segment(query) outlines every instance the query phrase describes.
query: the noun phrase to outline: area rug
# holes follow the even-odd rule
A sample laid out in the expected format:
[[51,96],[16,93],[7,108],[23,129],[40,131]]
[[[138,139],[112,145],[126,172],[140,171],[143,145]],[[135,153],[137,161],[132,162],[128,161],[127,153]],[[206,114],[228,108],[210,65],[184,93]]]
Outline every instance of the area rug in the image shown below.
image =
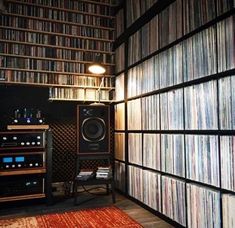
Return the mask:
[[0,220],[0,227],[3,228],[114,228],[118,227],[123,228],[142,228],[142,226],[135,221],[126,214],[123,211],[116,207],[112,206],[112,207],[99,208],[95,209],[90,209],[75,211],[60,213],[41,215],[36,216],[32,217],[25,217],[21,218],[9,219]]

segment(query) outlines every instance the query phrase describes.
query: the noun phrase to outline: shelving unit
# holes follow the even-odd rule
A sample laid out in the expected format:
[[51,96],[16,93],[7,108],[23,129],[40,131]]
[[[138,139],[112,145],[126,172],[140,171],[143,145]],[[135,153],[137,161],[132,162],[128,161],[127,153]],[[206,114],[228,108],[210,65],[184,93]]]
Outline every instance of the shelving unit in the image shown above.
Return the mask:
[[16,127],[16,125],[9,125],[9,131],[0,133],[0,174],[1,182],[0,201],[1,203],[6,202],[23,200],[36,199],[40,198],[45,199],[48,205],[52,203],[51,175],[52,159],[52,135],[50,130],[44,125],[36,127],[20,125]]
[[[62,100],[83,101],[97,100],[96,92],[99,87],[102,95],[102,99],[108,102],[113,100],[112,96],[114,88],[113,76],[114,60],[114,53],[112,49],[114,38],[114,17],[112,13],[113,4],[105,2],[81,1],[72,1],[68,2],[64,1],[57,2],[52,0],[45,3],[38,0],[33,3],[27,0],[21,1],[10,0],[6,2],[6,12],[2,12],[0,27],[0,84],[6,85],[25,85],[49,88],[49,100]],[[97,62],[97,58],[106,68],[104,84],[100,85],[102,80],[99,75],[92,75],[88,73],[88,67],[91,63]],[[86,95],[88,89],[92,91],[92,96]]]
[[[115,104],[115,137],[120,145],[115,148],[115,163],[117,187],[129,197],[154,213],[176,226],[191,227],[231,227],[235,219],[234,214],[230,207],[235,198],[234,182],[235,178],[234,162],[235,128],[234,123],[235,92],[235,77],[234,34],[235,30],[234,1],[212,0],[193,1],[189,0],[157,0],[141,17],[137,4],[124,4],[119,10],[124,10],[124,32],[118,37],[114,44],[117,53],[116,84],[119,89],[116,93],[117,100]],[[129,20],[131,10],[137,10],[135,20]],[[150,189],[146,189],[146,182],[155,185]],[[117,11],[118,19],[122,18]]]

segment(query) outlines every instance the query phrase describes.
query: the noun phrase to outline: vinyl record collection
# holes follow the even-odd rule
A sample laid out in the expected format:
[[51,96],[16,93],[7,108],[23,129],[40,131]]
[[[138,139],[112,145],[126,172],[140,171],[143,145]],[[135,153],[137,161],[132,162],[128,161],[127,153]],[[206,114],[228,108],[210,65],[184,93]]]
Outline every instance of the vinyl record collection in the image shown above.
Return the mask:
[[162,134],[161,137],[161,170],[164,172],[176,175],[181,177],[185,177],[185,170],[184,143],[184,136],[179,134],[178,135]]
[[198,185],[191,184],[187,184],[187,199],[188,209],[187,213],[188,217],[188,227],[192,228],[201,227],[209,228],[210,227],[219,228],[221,227],[220,206],[220,195],[219,191],[213,190],[206,187],[202,187]]
[[123,44],[119,46],[115,51],[115,61],[119,63],[120,64],[117,64],[115,68],[115,72],[118,73],[124,70],[124,66],[125,60],[124,53],[125,47]]
[[186,215],[185,194],[185,182],[181,181],[177,179],[165,176],[162,176],[162,199],[163,203],[162,212],[164,214],[168,217],[173,219],[173,220],[178,222],[180,224],[185,226],[186,224]]
[[116,26],[116,37],[119,37],[124,31],[124,12],[122,8],[121,11],[120,9],[116,15],[116,20],[119,22],[115,24]]
[[125,176],[126,172],[125,167],[125,163],[119,162],[120,161],[115,161],[115,170],[114,174],[115,182],[115,187],[116,187],[123,192],[125,192],[125,185],[126,181]]
[[161,170],[161,166],[160,161],[161,161],[160,156],[161,156],[160,149],[160,134],[150,134],[145,133],[147,134],[143,134],[143,166],[146,167],[157,170]]
[[[235,106],[235,78],[234,74],[235,66],[235,46],[234,39],[235,29],[235,0],[185,0],[167,1],[169,5],[165,7],[166,0],[158,0],[147,14],[142,15],[138,2],[128,1],[123,9],[127,19],[127,27],[123,33],[124,38],[122,45],[126,47],[125,55],[127,65],[124,70],[124,87],[126,91],[123,101],[127,109],[123,120],[128,124],[122,131],[126,136],[126,159],[125,164],[127,168],[126,192],[141,204],[146,205],[161,213],[172,221],[186,227],[235,227],[234,205],[235,193],[235,158],[234,154]],[[156,192],[159,186],[161,194]],[[157,187],[152,187],[157,183]],[[151,185],[151,189],[146,186]]]
[[140,134],[133,133],[129,133],[128,136],[128,152],[129,150],[128,157],[128,161],[133,164],[143,165],[142,164],[143,159],[142,150],[142,134],[138,133]]
[[235,75],[219,79],[219,112],[220,118],[219,125],[220,123],[220,128],[226,130],[235,130],[235,89],[234,87],[235,83]]
[[218,136],[204,135],[186,135],[185,141],[186,147],[186,168],[187,178],[211,185],[219,187],[220,183],[219,176],[219,159]]
[[224,194],[222,195],[223,209],[223,226],[226,227],[234,227],[235,221],[235,212],[234,214],[235,208],[235,196],[230,194]]
[[120,104],[116,104],[114,107],[115,113],[114,112],[115,116],[115,130],[124,130],[125,128],[125,120],[124,122],[125,114],[125,103],[118,103]]
[[218,129],[218,121],[217,114],[218,116],[217,107],[217,88],[216,81],[213,81],[215,80],[204,83],[203,83],[185,88],[185,129],[191,130],[195,130],[195,129],[199,130]]
[[221,187],[224,189],[230,190],[235,192],[235,167],[234,169],[235,163],[235,136],[221,136],[220,139],[220,148],[222,152],[221,155],[221,176],[223,177],[221,180]]

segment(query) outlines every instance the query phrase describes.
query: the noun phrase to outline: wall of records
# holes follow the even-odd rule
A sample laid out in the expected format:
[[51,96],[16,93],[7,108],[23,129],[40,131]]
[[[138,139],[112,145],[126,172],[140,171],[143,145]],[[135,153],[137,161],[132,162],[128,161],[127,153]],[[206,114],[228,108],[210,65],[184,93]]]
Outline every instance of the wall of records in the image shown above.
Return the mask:
[[124,31],[116,40],[116,67],[115,138],[116,169],[119,189],[137,202],[160,215],[173,224],[185,227],[235,227],[234,203],[235,199],[235,52],[235,0],[172,0],[144,1],[149,3],[148,7],[141,5],[140,1],[134,2],[130,0],[123,3],[121,9],[123,13],[118,14],[117,21],[125,25]]

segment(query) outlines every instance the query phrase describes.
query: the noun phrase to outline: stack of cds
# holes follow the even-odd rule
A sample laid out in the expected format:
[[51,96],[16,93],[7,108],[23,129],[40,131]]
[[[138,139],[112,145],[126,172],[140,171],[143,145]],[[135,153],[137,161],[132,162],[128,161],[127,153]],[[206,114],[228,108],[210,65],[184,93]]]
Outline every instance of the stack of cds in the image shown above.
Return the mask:
[[85,181],[94,177],[94,171],[92,170],[81,170],[77,176],[77,179],[80,180]]
[[112,176],[112,171],[111,167],[98,167],[96,174],[96,178],[99,179],[110,179]]

